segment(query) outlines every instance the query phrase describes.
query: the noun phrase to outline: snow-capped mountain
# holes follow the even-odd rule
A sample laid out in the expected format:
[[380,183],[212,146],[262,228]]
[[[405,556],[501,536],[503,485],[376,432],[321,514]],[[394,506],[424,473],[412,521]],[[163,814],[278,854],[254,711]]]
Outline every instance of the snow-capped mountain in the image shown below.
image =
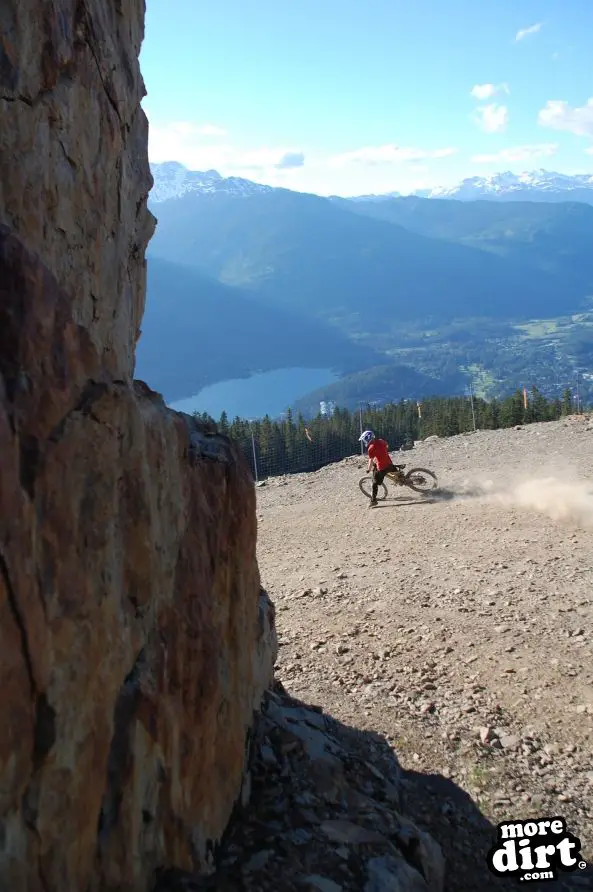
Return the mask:
[[507,201],[518,200],[541,201],[564,201],[577,200],[593,204],[593,175],[585,174],[568,175],[542,169],[516,174],[507,171],[487,176],[466,178],[454,187],[438,187],[434,189],[415,192],[418,197],[437,198],[446,198],[467,201],[482,199]]
[[[462,201],[484,200],[505,201],[531,201],[552,202],[575,201],[593,204],[593,175],[587,174],[568,175],[542,169],[518,174],[504,172],[482,177],[470,177],[451,187],[438,187],[413,193],[417,197],[428,198],[454,199]],[[213,193],[247,197],[256,194],[275,191],[275,188],[238,177],[224,177],[215,170],[204,171],[191,171],[176,161],[151,164],[154,183],[149,198],[151,204],[158,204],[193,192],[201,194]],[[401,193],[391,192],[383,194],[354,196],[348,199],[337,199],[355,202],[382,201],[401,197]]]
[[210,170],[205,172],[191,171],[178,162],[172,161],[160,163],[150,164],[154,182],[149,198],[150,204],[156,204],[194,192],[202,194],[213,193],[221,194],[225,193],[240,196],[246,196],[267,191],[271,191],[272,187],[258,184],[249,180],[236,177],[222,177],[216,170]]

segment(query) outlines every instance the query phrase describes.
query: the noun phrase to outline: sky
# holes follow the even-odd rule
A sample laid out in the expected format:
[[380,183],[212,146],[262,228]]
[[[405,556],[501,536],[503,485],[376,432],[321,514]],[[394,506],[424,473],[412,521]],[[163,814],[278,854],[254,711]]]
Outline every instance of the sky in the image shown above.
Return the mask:
[[147,92],[142,104],[150,122],[149,161],[178,161],[193,170],[215,169],[221,174],[323,195],[356,195],[449,186],[467,177],[544,168],[565,173],[593,173],[593,0],[366,0],[146,0],[146,27],[140,62]]

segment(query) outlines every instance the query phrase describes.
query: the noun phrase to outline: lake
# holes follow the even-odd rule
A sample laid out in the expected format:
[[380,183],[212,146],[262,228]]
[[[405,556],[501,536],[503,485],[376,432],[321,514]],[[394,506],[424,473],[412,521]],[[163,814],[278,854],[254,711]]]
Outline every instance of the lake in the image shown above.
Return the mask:
[[338,380],[338,376],[326,369],[286,368],[253,375],[248,378],[227,380],[208,386],[192,397],[170,404],[172,409],[190,414],[195,411],[206,412],[217,420],[224,410],[231,421],[236,416],[248,419],[260,418],[267,414],[271,417],[278,417],[296,400],[310,392]]

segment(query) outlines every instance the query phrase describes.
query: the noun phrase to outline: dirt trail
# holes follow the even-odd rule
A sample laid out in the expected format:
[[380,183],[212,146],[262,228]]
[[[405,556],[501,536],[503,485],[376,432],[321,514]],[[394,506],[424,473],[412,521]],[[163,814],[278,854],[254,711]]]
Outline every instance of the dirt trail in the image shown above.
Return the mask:
[[[399,489],[372,511],[358,487],[364,461],[355,457],[312,474],[272,480],[258,490],[259,559],[263,582],[275,603],[281,644],[277,675],[291,695],[316,704],[347,725],[384,734],[407,772],[408,812],[443,845],[451,890],[507,887],[487,874],[484,858],[493,840],[476,827],[479,811],[491,822],[561,814],[581,841],[584,859],[593,862],[593,425],[588,419],[572,419],[510,431],[481,432],[421,444],[401,457],[409,466],[429,467],[437,473],[443,493],[435,500]],[[589,870],[571,877],[569,888],[589,888]]]

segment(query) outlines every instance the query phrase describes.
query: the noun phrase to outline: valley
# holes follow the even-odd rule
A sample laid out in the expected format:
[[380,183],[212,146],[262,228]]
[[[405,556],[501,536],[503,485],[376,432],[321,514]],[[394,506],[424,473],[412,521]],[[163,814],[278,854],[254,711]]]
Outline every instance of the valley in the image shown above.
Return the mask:
[[[534,178],[527,191],[513,180],[506,189],[476,185],[474,198],[466,198],[369,196],[356,199],[325,198],[262,185],[238,178],[188,171],[176,164],[155,165],[154,210],[159,224],[148,251],[148,301],[138,353],[138,375],[163,392],[170,404],[190,399],[205,411],[206,388],[241,378],[257,389],[258,376],[289,368],[328,369],[328,380],[298,393],[287,388],[283,404],[316,415],[321,399],[351,408],[361,403],[466,393],[469,387],[485,398],[504,396],[520,387],[534,385],[551,398],[571,387],[586,402],[593,398],[593,257],[590,247],[593,230],[593,206],[580,198],[589,181]],[[264,411],[279,415],[276,394]]]
[[[510,393],[518,388],[535,386],[549,397],[558,397],[566,387],[579,392],[582,399],[590,401],[593,397],[593,300],[591,310],[570,316],[503,323],[485,318],[459,319],[431,330],[411,325],[387,331],[369,331],[358,335],[357,342],[378,349],[395,362],[400,362],[429,379],[433,385],[430,395],[466,393],[471,384],[476,395],[489,399]],[[350,408],[360,401],[360,393],[373,392],[375,382],[368,382],[372,390],[368,391],[363,379],[372,373],[364,370],[318,390],[301,400],[298,405],[311,407],[319,399],[331,399]],[[378,398],[389,399],[391,391],[398,392],[401,375],[396,368],[386,365],[381,389],[374,391]],[[422,380],[422,388],[412,387],[407,394],[412,398],[427,395],[426,383]]]

